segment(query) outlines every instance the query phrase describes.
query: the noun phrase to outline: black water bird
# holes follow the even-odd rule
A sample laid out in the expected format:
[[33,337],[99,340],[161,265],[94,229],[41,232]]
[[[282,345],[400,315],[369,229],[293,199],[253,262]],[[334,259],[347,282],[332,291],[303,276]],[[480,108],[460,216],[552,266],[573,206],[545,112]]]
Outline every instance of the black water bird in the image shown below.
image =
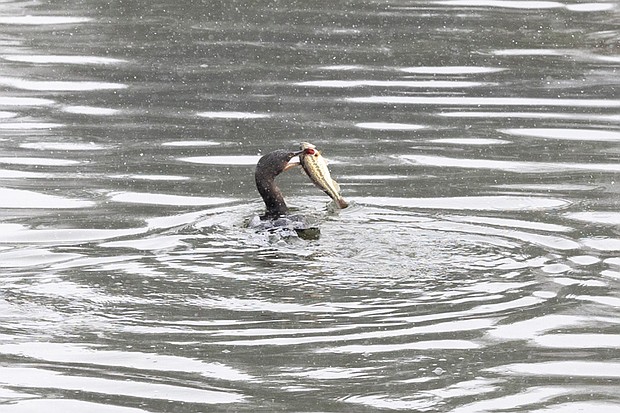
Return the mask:
[[310,225],[302,215],[289,215],[289,210],[284,199],[282,192],[276,184],[275,179],[281,173],[299,165],[299,163],[290,163],[291,159],[305,151],[292,151],[281,149],[269,153],[261,157],[257,164],[255,172],[255,180],[257,189],[265,204],[266,210],[264,214],[259,217],[255,217],[250,223],[250,226],[260,229],[293,231],[302,238],[306,237],[311,238],[318,236],[318,228],[314,225]]

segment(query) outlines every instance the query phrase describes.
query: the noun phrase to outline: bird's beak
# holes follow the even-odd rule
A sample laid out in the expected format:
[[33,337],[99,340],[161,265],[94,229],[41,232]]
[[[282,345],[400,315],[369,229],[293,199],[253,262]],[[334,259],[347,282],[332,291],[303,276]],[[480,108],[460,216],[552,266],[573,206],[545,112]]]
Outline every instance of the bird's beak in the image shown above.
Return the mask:
[[[289,161],[289,162],[285,167],[283,171],[288,171],[288,170],[300,165],[300,162],[298,161]],[[297,152],[295,152],[294,151],[293,156],[291,159],[302,154],[306,150],[301,150]]]

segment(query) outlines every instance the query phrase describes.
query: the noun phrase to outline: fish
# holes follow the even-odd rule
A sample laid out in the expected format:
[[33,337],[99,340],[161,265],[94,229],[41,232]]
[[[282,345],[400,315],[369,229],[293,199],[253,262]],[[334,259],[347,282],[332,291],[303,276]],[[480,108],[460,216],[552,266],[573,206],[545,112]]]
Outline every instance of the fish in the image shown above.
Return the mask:
[[299,156],[300,162],[303,169],[317,187],[326,193],[329,197],[333,199],[339,208],[346,208],[350,204],[340,195],[340,187],[338,183],[332,179],[326,161],[317,149],[315,145],[305,142],[301,142],[300,147],[303,152]]

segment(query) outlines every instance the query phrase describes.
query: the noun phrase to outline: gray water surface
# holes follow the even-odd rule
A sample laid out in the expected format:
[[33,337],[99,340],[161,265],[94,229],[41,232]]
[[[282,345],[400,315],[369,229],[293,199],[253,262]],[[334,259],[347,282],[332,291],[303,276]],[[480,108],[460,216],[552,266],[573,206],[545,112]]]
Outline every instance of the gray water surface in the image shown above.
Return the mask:
[[[101,2],[89,0],[81,2],[3,2],[0,14],[0,412],[215,412],[220,411],[407,412],[620,412],[620,192],[619,6],[618,2],[480,1],[216,2]],[[278,181],[292,209],[320,222],[319,240],[278,239],[244,226],[264,208],[254,186],[253,169],[259,156],[274,149],[297,148],[300,141],[310,141],[320,147],[351,206],[338,212],[300,171],[286,172]]]

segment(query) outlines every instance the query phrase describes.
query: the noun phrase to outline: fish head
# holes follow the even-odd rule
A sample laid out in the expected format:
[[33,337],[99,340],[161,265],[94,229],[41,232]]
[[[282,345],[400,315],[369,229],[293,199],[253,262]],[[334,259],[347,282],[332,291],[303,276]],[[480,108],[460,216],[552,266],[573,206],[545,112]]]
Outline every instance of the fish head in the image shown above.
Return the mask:
[[318,156],[320,153],[316,148],[316,146],[310,143],[306,142],[301,142],[300,145],[301,150],[301,154],[305,156],[306,155]]

